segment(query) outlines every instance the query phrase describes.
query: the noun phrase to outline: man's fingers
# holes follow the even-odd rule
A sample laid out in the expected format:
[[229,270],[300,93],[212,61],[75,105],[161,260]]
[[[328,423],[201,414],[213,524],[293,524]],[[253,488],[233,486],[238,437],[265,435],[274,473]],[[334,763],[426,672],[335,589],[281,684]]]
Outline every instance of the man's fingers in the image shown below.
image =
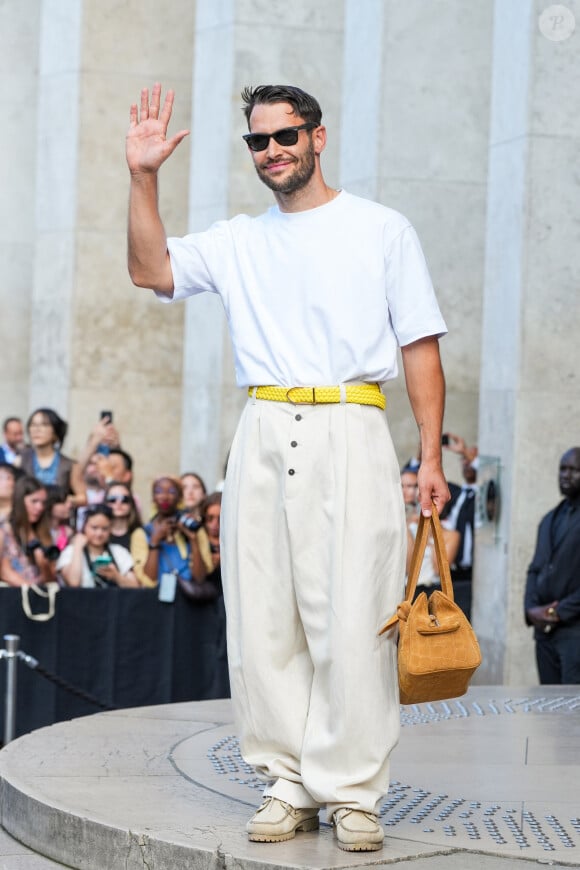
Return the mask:
[[189,135],[190,130],[182,130],[169,140],[166,141],[172,152],[176,148],[185,137]]
[[130,108],[130,126],[134,128],[137,124],[137,104],[132,104]]
[[167,130],[167,128],[171,117],[174,99],[174,91],[171,89],[169,89],[166,94],[162,109],[159,115],[159,119],[164,125]]
[[140,118],[141,122],[149,118],[149,89],[144,87],[141,91]]
[[149,108],[149,117],[156,119],[159,117],[161,87],[161,83],[155,83],[152,90],[151,100]]

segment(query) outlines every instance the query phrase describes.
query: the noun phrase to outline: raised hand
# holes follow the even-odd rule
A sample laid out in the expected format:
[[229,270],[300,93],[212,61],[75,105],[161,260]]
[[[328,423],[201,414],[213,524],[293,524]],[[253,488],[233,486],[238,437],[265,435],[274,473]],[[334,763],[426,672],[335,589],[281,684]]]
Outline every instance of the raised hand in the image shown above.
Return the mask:
[[161,165],[173,152],[179,143],[189,134],[189,130],[181,130],[171,138],[167,139],[167,131],[172,112],[174,97],[174,90],[168,90],[161,109],[161,85],[157,82],[153,87],[150,100],[148,87],[141,90],[140,110],[136,104],[132,104],[130,110],[130,124],[126,139],[126,157],[130,172],[137,175],[143,173],[156,173]]

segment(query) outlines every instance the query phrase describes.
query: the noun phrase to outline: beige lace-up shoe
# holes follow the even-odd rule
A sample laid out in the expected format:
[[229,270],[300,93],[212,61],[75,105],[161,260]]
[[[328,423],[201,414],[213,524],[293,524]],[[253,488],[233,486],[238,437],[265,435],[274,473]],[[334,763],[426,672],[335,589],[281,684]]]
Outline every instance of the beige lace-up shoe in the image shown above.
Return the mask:
[[319,822],[318,809],[314,808],[296,809],[289,804],[269,795],[264,801],[255,814],[246,825],[250,842],[280,842],[294,838],[297,831],[311,831],[319,828]]
[[339,847],[346,851],[376,851],[382,848],[384,837],[384,832],[375,814],[369,812],[348,808],[340,808],[333,813],[333,821]]

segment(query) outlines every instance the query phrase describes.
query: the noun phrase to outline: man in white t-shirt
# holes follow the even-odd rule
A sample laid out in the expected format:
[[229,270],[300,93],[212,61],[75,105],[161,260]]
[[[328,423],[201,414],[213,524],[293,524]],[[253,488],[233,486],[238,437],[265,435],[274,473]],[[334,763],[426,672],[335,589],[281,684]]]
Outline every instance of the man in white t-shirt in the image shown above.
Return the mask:
[[205,291],[221,296],[233,340],[237,382],[250,393],[229,456],[222,512],[222,570],[228,620],[228,650],[233,702],[242,753],[266,783],[263,803],[246,827],[251,841],[277,843],[318,827],[320,806],[325,806],[341,848],[351,852],[381,849],[384,835],[376,814],[389,783],[389,755],[400,734],[395,635],[376,637],[382,620],[394,613],[403,593],[406,534],[398,466],[383,409],[385,400],[378,385],[397,375],[396,350],[401,347],[409,398],[420,430],[422,461],[418,476],[421,508],[428,516],[433,500],[440,510],[450,496],[441,468],[441,424],[445,392],[437,339],[446,332],[417,237],[409,222],[395,211],[327,186],[319,162],[327,140],[318,102],[299,88],[283,86],[246,87],[242,95],[249,132],[244,137],[258,176],[273,192],[277,204],[259,217],[241,215],[180,239],[167,239],[157,207],[157,171],[189,131],[166,137],[174,97],[169,90],[161,107],[161,88],[158,84],[131,108],[126,155],[131,175],[129,218],[129,271],[135,285],[154,289],[162,301],[172,302]]

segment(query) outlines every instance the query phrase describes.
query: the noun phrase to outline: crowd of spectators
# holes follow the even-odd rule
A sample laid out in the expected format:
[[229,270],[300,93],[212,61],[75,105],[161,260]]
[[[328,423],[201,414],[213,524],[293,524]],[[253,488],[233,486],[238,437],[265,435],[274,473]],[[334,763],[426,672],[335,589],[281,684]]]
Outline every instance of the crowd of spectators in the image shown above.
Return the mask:
[[8,417],[3,424],[3,442],[0,446],[0,585],[23,586],[55,582],[63,586],[90,588],[101,587],[152,588],[161,584],[179,586],[189,598],[208,601],[221,595],[219,536],[221,493],[208,494],[201,476],[191,471],[178,477],[163,474],[152,481],[151,506],[141,506],[133,491],[133,459],[122,447],[110,412],[104,412],[90,433],[77,461],[62,452],[68,425],[52,408],[37,408],[24,424],[18,417]]

